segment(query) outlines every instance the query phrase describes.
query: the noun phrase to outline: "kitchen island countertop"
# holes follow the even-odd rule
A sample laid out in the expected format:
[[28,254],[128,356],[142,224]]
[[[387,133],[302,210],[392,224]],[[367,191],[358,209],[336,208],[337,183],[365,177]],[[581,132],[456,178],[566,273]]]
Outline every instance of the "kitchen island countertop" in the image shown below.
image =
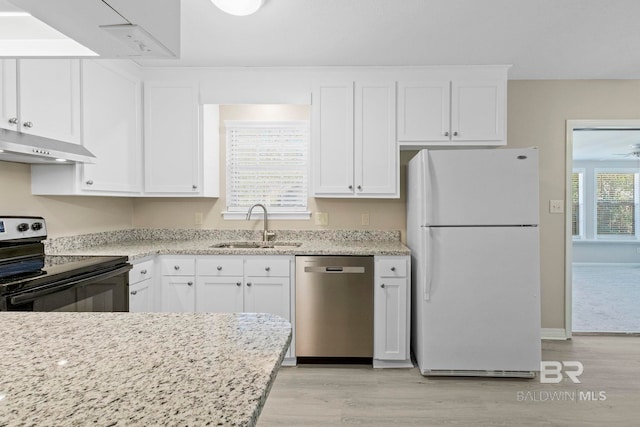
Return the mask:
[[141,313],[24,313],[1,312],[0,333],[3,337],[3,356],[0,360],[0,424],[8,426],[37,425],[60,425],[79,426],[92,424],[109,426],[200,425],[254,426],[291,340],[291,324],[280,317],[267,314]]

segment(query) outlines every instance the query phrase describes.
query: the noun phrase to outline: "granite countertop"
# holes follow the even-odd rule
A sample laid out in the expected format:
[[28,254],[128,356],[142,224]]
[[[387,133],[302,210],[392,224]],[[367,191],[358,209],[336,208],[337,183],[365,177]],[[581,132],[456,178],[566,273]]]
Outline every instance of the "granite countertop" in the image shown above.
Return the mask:
[[120,232],[120,238],[110,235],[106,239],[101,235],[94,239],[84,237],[80,244],[69,244],[73,238],[63,238],[64,244],[55,244],[46,252],[53,255],[127,255],[131,261],[155,255],[361,255],[409,255],[410,251],[399,239],[399,233],[394,240],[394,234],[370,234],[344,231],[327,233],[309,232],[296,232],[280,233],[276,241],[285,243],[290,242],[301,243],[298,247],[289,246],[272,248],[235,249],[231,248],[217,248],[212,246],[221,243],[243,241],[261,241],[254,235],[240,232],[236,234],[232,232],[220,233],[213,232],[209,233],[195,231],[189,235],[185,235],[184,230],[165,230],[165,233],[156,230],[152,233],[136,231],[131,236]]
[[266,314],[143,313],[0,313],[0,334],[3,338],[3,356],[0,360],[0,426],[47,425],[83,426],[92,424],[104,426],[199,425],[251,426],[255,425],[291,339],[291,325],[281,317]]

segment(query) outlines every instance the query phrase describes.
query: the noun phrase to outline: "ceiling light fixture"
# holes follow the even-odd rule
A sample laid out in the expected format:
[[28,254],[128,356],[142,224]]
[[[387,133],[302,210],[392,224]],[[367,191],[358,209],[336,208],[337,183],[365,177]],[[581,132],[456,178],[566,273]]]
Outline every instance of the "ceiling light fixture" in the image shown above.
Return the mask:
[[250,15],[256,12],[261,8],[265,1],[266,0],[211,0],[214,5],[223,11],[229,14],[237,16],[245,16]]

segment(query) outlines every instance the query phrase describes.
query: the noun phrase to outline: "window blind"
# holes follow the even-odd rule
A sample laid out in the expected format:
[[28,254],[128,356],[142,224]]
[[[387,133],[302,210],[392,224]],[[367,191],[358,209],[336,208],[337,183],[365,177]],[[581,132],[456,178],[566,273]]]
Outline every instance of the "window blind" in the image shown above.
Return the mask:
[[247,122],[225,121],[227,140],[227,211],[247,211],[249,207],[256,203],[263,203],[268,207],[270,212],[294,212],[307,210],[309,125],[308,121],[278,122]]
[[578,172],[573,172],[572,175],[571,191],[572,201],[572,236],[579,236],[581,231],[581,174]]
[[610,235],[635,236],[635,212],[636,208],[635,193],[635,173],[597,173],[596,178],[597,204],[597,235]]

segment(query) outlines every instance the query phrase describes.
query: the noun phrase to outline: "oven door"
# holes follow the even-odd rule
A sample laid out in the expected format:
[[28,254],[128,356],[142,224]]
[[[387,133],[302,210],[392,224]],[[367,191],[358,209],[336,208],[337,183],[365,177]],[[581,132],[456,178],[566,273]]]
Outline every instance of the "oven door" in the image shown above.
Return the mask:
[[12,311],[31,311],[50,312],[54,311],[71,312],[128,312],[128,272],[131,268],[131,264],[116,269],[77,276],[50,283],[28,291],[14,294],[8,297],[7,310]]

